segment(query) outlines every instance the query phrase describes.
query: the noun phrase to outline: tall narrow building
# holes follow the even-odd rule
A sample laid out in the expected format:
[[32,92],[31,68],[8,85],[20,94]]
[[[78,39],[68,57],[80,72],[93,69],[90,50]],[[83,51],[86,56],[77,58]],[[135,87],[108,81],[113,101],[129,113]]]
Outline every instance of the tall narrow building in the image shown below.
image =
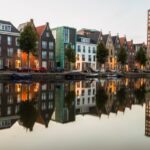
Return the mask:
[[147,64],[147,69],[150,69],[150,8],[148,11],[148,16],[147,29],[147,55],[148,59]]

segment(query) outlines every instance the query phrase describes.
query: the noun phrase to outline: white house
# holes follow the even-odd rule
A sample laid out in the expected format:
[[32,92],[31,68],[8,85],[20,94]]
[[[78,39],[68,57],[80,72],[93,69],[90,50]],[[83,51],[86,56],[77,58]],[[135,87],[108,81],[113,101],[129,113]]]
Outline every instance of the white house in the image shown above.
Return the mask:
[[84,71],[90,68],[94,70],[96,70],[96,53],[97,45],[94,41],[87,37],[83,35],[77,35],[76,53],[76,69],[82,71]]

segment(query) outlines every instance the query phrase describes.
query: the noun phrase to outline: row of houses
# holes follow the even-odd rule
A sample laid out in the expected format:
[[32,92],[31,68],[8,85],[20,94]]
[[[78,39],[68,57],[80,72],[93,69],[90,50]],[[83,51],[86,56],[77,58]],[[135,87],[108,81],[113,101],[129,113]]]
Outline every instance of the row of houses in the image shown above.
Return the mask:
[[87,29],[82,29],[78,31],[74,28],[69,27],[65,27],[65,26],[52,29],[50,28],[49,23],[41,26],[35,26],[34,22],[31,18],[31,20],[25,23],[20,24],[17,29],[11,22],[5,21],[0,20],[0,69],[8,68],[13,70],[14,69],[22,67],[27,66],[27,54],[22,52],[19,50],[18,39],[21,33],[26,25],[31,25],[37,34],[38,38],[37,46],[38,50],[36,56],[30,55],[30,67],[33,68],[44,67],[48,69],[48,70],[52,70],[57,67],[68,70],[69,64],[67,60],[65,54],[65,50],[69,43],[76,52],[76,63],[74,64],[74,68],[83,71],[89,68],[96,70],[98,67],[96,59],[97,43],[103,42],[106,47],[109,51],[108,59],[107,60],[105,66],[106,69],[118,69],[119,67],[117,62],[117,58],[118,50],[122,47],[124,47],[128,53],[127,70],[133,69],[136,65],[135,60],[135,54],[139,49],[140,47],[144,47],[146,51],[146,47],[144,43],[136,44],[133,43],[134,40],[128,41],[126,37],[119,37],[119,35],[113,36],[112,37],[111,33],[107,34],[103,34],[102,31]]

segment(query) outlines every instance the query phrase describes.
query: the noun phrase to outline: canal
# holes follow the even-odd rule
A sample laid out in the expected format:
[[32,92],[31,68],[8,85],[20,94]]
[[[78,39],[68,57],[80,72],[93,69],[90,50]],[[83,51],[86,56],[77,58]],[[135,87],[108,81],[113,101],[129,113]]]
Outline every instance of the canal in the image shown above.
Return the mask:
[[142,78],[140,79],[127,79],[97,79],[81,81],[45,82],[47,81],[31,82],[27,81],[13,82],[1,82],[0,85],[0,150],[14,150],[18,149],[23,150],[51,150],[99,150],[150,150],[150,80]]

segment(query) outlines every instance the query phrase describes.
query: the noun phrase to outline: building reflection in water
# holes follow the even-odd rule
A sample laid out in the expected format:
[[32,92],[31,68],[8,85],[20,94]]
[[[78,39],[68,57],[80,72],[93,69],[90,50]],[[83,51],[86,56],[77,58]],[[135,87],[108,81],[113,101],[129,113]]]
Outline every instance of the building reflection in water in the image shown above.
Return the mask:
[[109,116],[111,112],[112,113],[125,112],[126,108],[132,109],[132,105],[139,105],[143,106],[146,100],[146,116],[145,135],[148,136],[150,135],[150,102],[146,99],[148,99],[148,92],[150,88],[148,82],[144,79],[138,79],[106,80],[102,79],[98,81],[94,80],[72,82],[68,81],[56,83],[52,82],[43,82],[35,83],[37,82],[29,83],[0,83],[0,129],[10,128],[17,120],[20,125],[31,131],[33,130],[35,123],[43,125],[47,128],[51,120],[61,123],[67,123],[75,121],[75,116],[78,114],[87,115],[85,114],[93,115],[99,117],[103,115]]

